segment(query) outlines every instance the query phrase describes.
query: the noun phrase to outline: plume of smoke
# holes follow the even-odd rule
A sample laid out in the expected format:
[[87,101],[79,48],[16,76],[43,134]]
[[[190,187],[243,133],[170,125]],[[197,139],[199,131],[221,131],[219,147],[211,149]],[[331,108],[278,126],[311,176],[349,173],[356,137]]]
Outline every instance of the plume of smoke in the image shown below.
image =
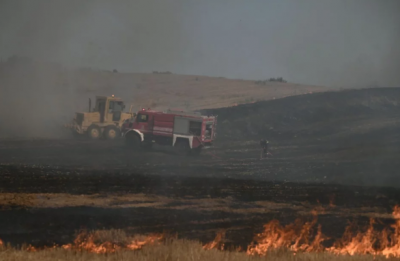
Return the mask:
[[[112,2],[104,0],[84,2],[76,0],[64,1],[43,0],[20,2],[5,0],[0,2],[0,58],[4,60],[13,55],[27,56],[40,61],[53,61],[69,67],[83,66],[101,69],[136,72],[169,71],[186,74],[201,74],[234,78],[261,79],[280,76],[292,82],[321,85],[352,87],[385,86],[400,86],[399,61],[400,19],[396,11],[400,9],[400,2],[395,0],[337,1],[255,1],[251,3],[236,0],[228,2],[208,1],[121,0]],[[43,133],[43,122],[57,120],[74,111],[71,106],[78,96],[76,90],[84,87],[70,70],[43,64],[18,65],[2,62],[0,88],[2,93],[1,116],[2,132],[13,133],[22,129]],[[78,103],[86,105],[86,98]]]

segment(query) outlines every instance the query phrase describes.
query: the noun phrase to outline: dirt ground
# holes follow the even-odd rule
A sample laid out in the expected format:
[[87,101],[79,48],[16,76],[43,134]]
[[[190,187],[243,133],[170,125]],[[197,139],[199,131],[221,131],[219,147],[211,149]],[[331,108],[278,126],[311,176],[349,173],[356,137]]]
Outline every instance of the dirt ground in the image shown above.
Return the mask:
[[[132,234],[161,233],[176,233],[182,238],[210,242],[221,229],[226,229],[226,245],[246,248],[267,223],[275,219],[284,224],[289,224],[300,218],[305,222],[314,218],[316,212],[323,234],[329,238],[324,244],[330,245],[342,236],[349,221],[356,221],[361,231],[375,217],[375,230],[390,226],[394,221],[391,214],[394,206],[400,203],[400,185],[398,177],[400,149],[399,88],[313,94],[213,110],[218,116],[217,138],[213,148],[205,150],[197,157],[179,157],[168,148],[156,147],[150,151],[133,152],[125,147],[123,140],[113,141],[77,139],[0,139],[0,239],[15,245],[26,243],[38,246],[71,243],[77,230],[121,229]],[[271,158],[261,161],[258,140],[266,135],[270,142]]]
[[[130,233],[177,233],[181,237],[209,243],[220,229],[227,229],[226,244],[245,247],[252,241],[254,234],[260,231],[265,223],[277,218],[283,224],[290,223],[299,217],[306,221],[312,219],[311,212],[316,209],[323,233],[332,238],[327,244],[341,237],[349,219],[355,220],[362,226],[368,224],[370,217],[377,218],[382,222],[377,226],[387,226],[393,222],[391,215],[392,208],[400,202],[400,190],[394,188],[347,185],[353,181],[346,176],[352,168],[362,169],[359,162],[330,162],[322,158],[310,160],[295,160],[298,155],[295,148],[285,145],[273,145],[274,157],[263,161],[258,159],[259,149],[252,142],[237,144],[217,144],[215,148],[204,152],[200,157],[180,157],[165,149],[157,148],[152,151],[133,154],[125,149],[121,142],[74,140],[59,140],[1,141],[0,146],[0,239],[15,245],[27,243],[39,246],[69,243],[74,239],[75,232],[80,229],[122,229]],[[329,176],[335,165],[337,173],[343,171],[344,175],[336,177]]]

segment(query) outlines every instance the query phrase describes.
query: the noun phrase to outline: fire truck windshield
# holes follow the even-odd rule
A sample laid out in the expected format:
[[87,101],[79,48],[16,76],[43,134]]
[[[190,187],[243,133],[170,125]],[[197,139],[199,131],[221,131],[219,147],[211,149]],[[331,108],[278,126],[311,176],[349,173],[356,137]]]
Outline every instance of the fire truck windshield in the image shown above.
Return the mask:
[[148,115],[139,113],[136,118],[137,120],[137,122],[147,122],[148,120]]

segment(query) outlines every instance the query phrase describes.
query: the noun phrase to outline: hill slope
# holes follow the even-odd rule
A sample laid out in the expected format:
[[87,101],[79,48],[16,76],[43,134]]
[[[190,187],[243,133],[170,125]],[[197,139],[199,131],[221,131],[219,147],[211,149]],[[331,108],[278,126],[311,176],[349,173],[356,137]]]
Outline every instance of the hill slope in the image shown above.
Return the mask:
[[334,92],[327,92],[294,96],[272,101],[266,101],[224,108],[204,110],[206,114],[214,114],[219,116],[219,132],[222,137],[244,139],[250,136],[266,136],[278,138],[320,138],[347,132],[358,133],[367,133],[400,121],[400,88],[373,88],[375,89],[349,90]]
[[[0,104],[0,123],[4,126],[0,134],[4,136],[15,135],[40,136],[54,135],[54,127],[72,119],[74,111],[87,111],[88,99],[98,95],[115,95],[123,98],[127,104],[133,103],[135,111],[145,106],[162,110],[168,108],[199,109],[229,106],[239,103],[245,103],[284,97],[299,94],[327,90],[323,87],[309,86],[287,83],[268,82],[264,84],[258,84],[254,81],[236,80],[212,77],[153,73],[146,74],[132,73],[115,73],[108,71],[96,71],[88,69],[71,69],[55,64],[43,63],[26,59],[14,58],[0,64],[0,84],[2,94]],[[6,112],[9,108],[13,108],[13,113]]]
[[[398,171],[400,167],[400,88],[379,88],[375,89],[353,90],[329,93],[329,92],[289,97],[281,99],[212,110],[206,110],[205,113],[216,114],[219,120],[218,131],[218,138],[215,143],[218,156],[241,159],[254,159],[260,157],[260,151],[258,142],[261,137],[266,138],[270,141],[270,150],[273,155],[270,160],[266,161],[264,169],[257,174],[261,177],[267,177],[282,180],[294,180],[299,181],[341,183],[363,185],[399,186]],[[252,165],[246,166],[246,172],[250,172]]]

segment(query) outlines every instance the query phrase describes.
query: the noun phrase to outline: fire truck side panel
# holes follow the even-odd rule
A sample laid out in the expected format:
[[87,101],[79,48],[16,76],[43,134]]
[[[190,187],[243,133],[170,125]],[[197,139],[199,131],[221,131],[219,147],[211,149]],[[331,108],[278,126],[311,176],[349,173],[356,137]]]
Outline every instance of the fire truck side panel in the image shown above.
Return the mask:
[[189,147],[193,149],[204,146],[210,146],[215,136],[216,117],[205,117],[200,115],[173,113],[166,113],[154,111],[147,111],[143,110],[138,113],[135,122],[130,123],[127,127],[141,136],[142,141],[154,142],[161,145],[174,146],[178,142],[188,142]]
[[162,115],[155,115],[154,117],[153,134],[156,135],[167,136],[171,137],[173,132],[173,117],[166,117]]
[[172,142],[173,128],[173,116],[169,115],[155,114],[154,117],[154,122],[152,139],[158,144],[163,145],[167,145],[171,146]]
[[193,117],[175,116],[174,125],[174,134],[173,145],[175,145],[176,139],[179,135],[179,138],[186,139],[188,140],[190,148],[196,148],[200,146],[201,146],[201,141],[199,137],[201,138],[202,126],[202,118],[198,117]]
[[180,117],[176,116],[174,119],[174,127],[173,132],[174,134],[183,135],[188,135],[189,133],[189,120],[188,118]]
[[183,135],[177,134],[173,134],[173,146],[175,146],[175,144],[178,140],[183,139],[183,140],[187,140],[189,144],[189,146],[192,150],[193,146],[193,136],[189,135]]

